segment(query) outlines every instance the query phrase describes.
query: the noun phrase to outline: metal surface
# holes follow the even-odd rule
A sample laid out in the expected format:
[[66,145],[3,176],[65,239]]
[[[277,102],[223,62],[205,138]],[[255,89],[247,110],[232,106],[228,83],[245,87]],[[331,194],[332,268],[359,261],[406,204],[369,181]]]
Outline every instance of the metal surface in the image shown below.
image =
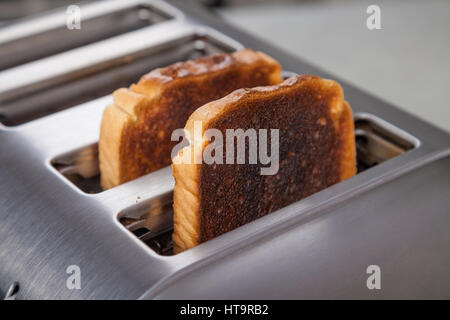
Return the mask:
[[[6,292],[16,280],[19,285],[17,299],[58,298],[93,298],[248,297],[362,297],[450,297],[448,275],[450,238],[445,227],[450,223],[450,202],[448,181],[450,144],[449,135],[363,92],[340,81],[355,113],[361,174],[181,254],[170,256],[170,209],[173,180],[169,167],[100,193],[97,175],[96,148],[102,111],[111,100],[110,95],[93,100],[78,89],[79,96],[86,102],[56,113],[49,112],[39,113],[46,103],[30,111],[32,117],[20,120],[17,126],[0,126],[0,292]],[[150,62],[129,73],[130,77],[139,75],[139,68],[161,66],[191,54],[206,54],[195,50],[199,36],[203,47],[212,41],[213,48],[226,51],[244,46],[263,51],[279,60],[285,69],[295,72],[328,76],[322,72],[229,26],[188,1],[172,3],[179,9],[171,8],[171,12],[185,12],[170,20],[0,72],[0,110],[10,109],[5,101],[28,99],[38,92],[50,101],[51,91],[63,82],[69,88],[91,68],[99,74],[115,74],[117,65],[110,62],[130,54],[142,53]],[[392,286],[373,295],[365,288],[366,264],[379,264]],[[71,264],[81,268],[81,290],[71,290],[65,285],[69,275],[66,271]],[[404,275],[421,276],[414,284]],[[146,225],[139,220],[143,215],[150,217]],[[158,6],[159,1],[144,1]],[[23,37],[19,32],[10,36]]]
[[[374,299],[378,298],[437,299],[450,297],[450,278],[447,273],[450,268],[450,235],[448,231],[449,207],[440,206],[450,195],[450,179],[442,179],[442,173],[450,170],[450,156],[428,164],[416,170],[371,189],[367,189],[336,205],[304,216],[290,226],[262,239],[256,244],[247,246],[196,270],[182,277],[155,297],[159,299],[181,299],[187,297],[194,299]],[[379,265],[381,272],[381,290],[368,290],[366,283],[368,276],[366,270],[369,265]],[[289,207],[272,214],[280,216],[295,208]],[[224,242],[229,239],[217,239]]]
[[153,3],[138,0],[126,1],[120,1],[116,1],[85,3],[80,11],[80,15],[82,22],[82,29],[69,29],[65,24],[71,22],[68,15],[60,14],[61,11],[46,15],[44,19],[37,19],[16,23],[4,28],[0,38],[0,70],[13,67],[24,63],[44,58],[62,52],[143,28],[181,16],[179,12],[159,2]]

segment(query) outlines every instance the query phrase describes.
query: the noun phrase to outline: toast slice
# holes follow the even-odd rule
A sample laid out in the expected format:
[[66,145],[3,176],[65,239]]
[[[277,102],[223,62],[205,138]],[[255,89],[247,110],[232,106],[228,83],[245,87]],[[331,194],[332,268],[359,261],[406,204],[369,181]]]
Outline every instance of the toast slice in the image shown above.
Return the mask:
[[[350,106],[344,99],[342,88],[337,82],[307,75],[292,77],[278,85],[237,90],[223,98],[209,103],[196,110],[190,117],[185,126],[186,137],[191,137],[189,146],[183,148],[173,160],[173,174],[176,182],[174,192],[174,225],[173,240],[175,253],[188,249],[283,207],[348,178],[356,174],[356,158],[353,117]],[[203,136],[207,129],[218,129],[226,138],[226,129],[279,129],[279,164],[277,174],[261,175],[261,163],[253,164],[229,164],[225,158],[227,152],[223,152],[223,164],[201,162],[204,151],[212,142]],[[201,123],[201,130],[195,135],[195,123]]]
[[222,97],[239,88],[275,84],[282,82],[280,64],[266,54],[245,49],[231,54],[220,54],[191,61],[176,63],[165,68],[157,69],[143,76],[138,83],[128,88],[120,88],[113,93],[114,103],[105,109],[101,125],[99,145],[99,156],[102,188],[108,189],[171,164],[171,150],[177,143],[171,141],[172,132],[178,128],[183,128],[188,118],[194,110],[208,102]]

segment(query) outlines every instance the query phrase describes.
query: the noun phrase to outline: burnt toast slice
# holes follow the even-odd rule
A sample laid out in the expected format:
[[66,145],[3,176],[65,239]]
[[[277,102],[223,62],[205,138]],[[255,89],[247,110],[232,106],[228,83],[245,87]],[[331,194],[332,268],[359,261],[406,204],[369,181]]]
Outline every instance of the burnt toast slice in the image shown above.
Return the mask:
[[239,88],[275,84],[282,82],[280,64],[266,54],[248,49],[244,49],[231,54],[220,54],[191,61],[176,63],[165,68],[157,69],[143,76],[137,84],[133,84],[130,88],[120,88],[113,93],[114,103],[105,109],[101,125],[99,145],[99,155],[102,189],[111,188],[171,164],[171,150],[177,143],[171,141],[171,133],[178,128],[183,128],[191,113],[206,103],[220,98]]
[[[342,87],[336,82],[309,75],[292,77],[278,85],[237,90],[223,98],[209,103],[196,110],[190,117],[185,126],[186,136],[191,138],[189,146],[183,148],[173,160],[173,174],[175,179],[174,200],[174,230],[173,234],[174,254],[183,251],[304,198],[329,186],[353,176],[356,172],[356,158],[353,117],[351,108],[344,99]],[[229,164],[223,151],[223,164],[212,163],[208,164],[201,160],[205,150],[211,143],[204,135],[207,129],[218,129],[226,137],[226,129],[279,129],[279,162],[278,171],[271,175],[261,175],[262,163],[252,164]],[[201,130],[194,135],[195,124],[201,123]]]

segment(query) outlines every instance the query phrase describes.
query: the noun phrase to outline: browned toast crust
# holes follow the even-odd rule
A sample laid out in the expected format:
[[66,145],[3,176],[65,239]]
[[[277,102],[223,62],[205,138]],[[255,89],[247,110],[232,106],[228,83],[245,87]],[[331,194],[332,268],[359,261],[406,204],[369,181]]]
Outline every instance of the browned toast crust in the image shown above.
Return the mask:
[[[176,181],[174,195],[174,249],[176,253],[192,247],[308,196],[338,182],[353,176],[356,172],[356,160],[353,121],[351,109],[343,99],[342,89],[336,81],[325,80],[315,76],[299,76],[293,77],[278,85],[258,88],[237,90],[222,99],[209,103],[195,111],[188,120],[185,130],[193,134],[194,121],[202,121],[204,131],[211,128],[219,129],[225,134],[225,129],[279,129],[280,156],[278,173],[274,175],[260,175],[260,165],[240,164],[173,164],[174,177]],[[190,147],[194,158],[202,155]],[[177,157],[181,157],[187,149],[182,149]],[[203,149],[209,142],[202,141]]]
[[281,65],[263,53],[245,49],[231,54],[220,54],[191,61],[177,63],[165,68],[155,70],[142,77],[139,82],[128,89],[123,88],[113,92],[114,104],[105,109],[102,121],[99,145],[101,184],[105,190],[171,164],[171,150],[177,143],[171,141],[171,133],[178,128],[183,128],[187,119],[194,110],[206,103],[222,97],[238,88],[281,83]]

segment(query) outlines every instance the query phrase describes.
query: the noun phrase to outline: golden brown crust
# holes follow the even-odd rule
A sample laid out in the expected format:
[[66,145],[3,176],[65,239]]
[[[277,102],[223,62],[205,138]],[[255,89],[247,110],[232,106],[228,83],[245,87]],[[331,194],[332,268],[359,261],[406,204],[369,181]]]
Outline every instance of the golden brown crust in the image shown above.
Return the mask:
[[123,88],[114,92],[114,104],[106,109],[101,126],[99,149],[101,184],[105,190],[171,164],[171,150],[177,143],[171,141],[171,133],[178,128],[183,128],[187,119],[193,111],[207,102],[220,98],[238,88],[281,83],[281,66],[273,59],[262,53],[246,49],[231,54],[222,54],[198,59],[194,61],[181,62],[162,69],[157,69],[142,77],[139,82],[128,89]]
[[341,123],[340,127],[342,139],[342,157],[341,164],[342,162],[340,177],[340,181],[345,180],[353,176],[357,173],[356,158],[356,147],[355,143],[354,122],[353,118],[352,111],[348,102],[344,101],[344,108],[342,112],[341,119]]
[[177,224],[173,236],[175,253],[185,250],[321,190],[333,184],[353,176],[356,172],[355,146],[352,113],[348,103],[344,101],[342,88],[335,81],[325,80],[315,76],[299,76],[293,77],[278,85],[237,90],[223,98],[209,103],[198,109],[192,114],[186,124],[185,130],[194,137],[194,122],[201,121],[203,132],[213,127],[224,133],[226,129],[280,129],[280,164],[279,171],[274,175],[261,176],[260,165],[214,164],[179,164],[184,152],[192,152],[194,158],[200,159],[208,141],[197,138],[202,147],[194,148],[193,144],[181,150],[174,160],[173,168],[175,180],[174,203],[174,218]]

